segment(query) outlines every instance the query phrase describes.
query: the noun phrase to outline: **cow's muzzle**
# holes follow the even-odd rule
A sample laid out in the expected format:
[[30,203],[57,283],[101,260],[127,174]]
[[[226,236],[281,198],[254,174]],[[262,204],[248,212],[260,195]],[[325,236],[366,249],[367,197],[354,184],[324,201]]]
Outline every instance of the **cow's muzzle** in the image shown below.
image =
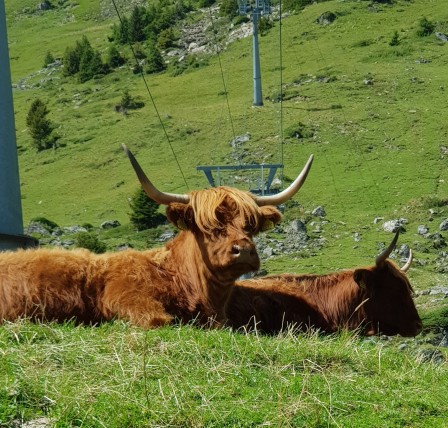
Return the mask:
[[246,264],[250,266],[255,270],[259,268],[260,263],[258,254],[254,245],[246,244],[248,245],[234,244],[232,247],[232,254],[235,263],[242,264]]

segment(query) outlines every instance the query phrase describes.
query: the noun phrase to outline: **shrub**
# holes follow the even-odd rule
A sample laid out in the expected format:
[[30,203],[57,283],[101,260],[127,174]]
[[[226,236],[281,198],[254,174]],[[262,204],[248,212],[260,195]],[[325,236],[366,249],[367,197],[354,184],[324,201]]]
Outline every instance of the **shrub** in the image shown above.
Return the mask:
[[231,19],[239,15],[239,11],[238,0],[222,0],[222,2],[220,6],[220,15],[227,17]]
[[426,332],[433,331],[437,332],[443,329],[448,329],[448,308],[444,307],[435,309],[431,310],[428,310],[422,313],[421,317],[423,324],[423,331]]
[[250,22],[250,18],[248,16],[242,15],[237,15],[232,19],[232,23],[235,25],[239,25],[243,23]]
[[155,227],[165,221],[165,217],[162,214],[158,213],[159,204],[158,204],[148,197],[142,188],[139,188],[137,192],[133,196],[130,202],[130,206],[132,210],[130,214],[130,220],[134,227],[139,231]]
[[284,0],[283,3],[283,10],[298,11],[302,9],[307,5],[311,4],[314,0]]
[[419,28],[417,31],[417,35],[421,37],[429,36],[433,33],[435,28],[435,24],[434,24],[425,17],[422,17],[419,22]]
[[44,217],[39,216],[31,219],[30,222],[38,223],[42,225],[46,229],[50,232],[59,227],[56,223]]
[[258,22],[258,29],[261,36],[263,36],[267,34],[269,30],[270,29],[274,26],[274,22],[270,19],[262,17]]
[[147,58],[147,55],[141,43],[135,43],[133,46],[133,50],[136,58],[139,59],[143,59]]
[[108,65],[103,63],[99,51],[94,50],[86,36],[83,36],[81,41],[77,41],[74,47],[70,48],[71,47],[66,48],[63,59],[64,67],[64,75],[69,76],[78,74],[79,81],[82,83],[98,75],[106,74],[108,71]]
[[293,138],[297,139],[310,138],[314,136],[314,131],[306,125],[300,122],[299,123],[291,126],[287,128],[284,132],[286,137]]
[[395,46],[399,45],[400,42],[398,33],[399,32],[395,31],[390,42],[389,43],[390,46]]
[[76,240],[75,245],[78,247],[87,249],[93,252],[98,254],[106,252],[106,244],[100,241],[98,237],[94,234],[89,232],[81,232],[76,235]]
[[145,105],[143,104],[145,103],[137,101],[130,95],[129,90],[125,89],[121,100],[120,105],[123,109],[136,109],[141,108]]
[[119,51],[116,46],[112,45],[108,50],[107,63],[111,68],[116,68],[122,66],[125,62],[125,60],[121,55]]
[[157,39],[157,47],[161,49],[166,49],[170,47],[174,46],[174,42],[176,39],[176,37],[172,28],[168,28],[161,31],[160,34]]
[[162,56],[160,51],[155,44],[152,44],[149,50],[147,57],[147,63],[146,72],[149,74],[155,73],[163,71],[166,67]]
[[47,51],[47,52],[44,59],[44,67],[46,67],[50,64],[54,63],[56,61],[51,53],[52,52]]
[[211,6],[215,3],[216,0],[199,0],[198,5],[201,8],[205,8]]

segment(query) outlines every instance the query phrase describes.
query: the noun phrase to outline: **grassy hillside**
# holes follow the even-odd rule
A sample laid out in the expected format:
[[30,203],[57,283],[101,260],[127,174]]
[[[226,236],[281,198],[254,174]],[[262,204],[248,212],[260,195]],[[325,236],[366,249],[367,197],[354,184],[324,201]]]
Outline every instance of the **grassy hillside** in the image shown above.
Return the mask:
[[[49,76],[35,73],[41,70],[46,51],[58,58],[85,33],[94,47],[106,54],[112,24],[118,22],[110,4],[81,1],[74,6],[34,14],[34,2],[24,1],[6,1],[13,83],[25,82],[25,89],[14,89],[17,132],[25,223],[35,216],[44,216],[63,226],[87,222],[97,225],[108,218],[128,222],[128,199],[139,185],[119,146],[123,142],[129,145],[156,184],[167,191],[182,192],[207,186],[206,178],[195,170],[197,165],[232,164],[230,141],[234,135],[251,134],[243,162],[284,162],[285,184],[295,176],[311,153],[315,153],[315,162],[307,183],[296,198],[303,206],[302,210],[286,210],[285,218],[293,218],[319,205],[325,206],[329,223],[322,231],[327,243],[323,253],[312,260],[298,260],[299,266],[285,266],[289,270],[327,270],[372,262],[378,242],[390,240],[373,221],[377,216],[389,219],[406,217],[408,233],[399,240],[414,247],[421,239],[416,235],[417,225],[427,222],[433,234],[446,216],[448,193],[445,142],[448,127],[441,118],[446,117],[446,70],[448,44],[432,36],[418,37],[419,21],[424,16],[434,23],[438,32],[448,32],[448,13],[441,2],[396,0],[392,5],[355,1],[331,1],[314,4],[278,22],[260,41],[263,93],[266,99],[263,108],[252,108],[251,37],[229,44],[221,55],[208,57],[208,65],[175,77],[168,73],[145,75],[155,107],[140,76],[132,73],[129,65],[102,78],[80,84],[73,78],[63,77],[60,70]],[[63,148],[35,153],[25,124],[25,117],[31,103],[37,96],[47,102]],[[124,116],[113,111],[125,88],[145,103],[145,107]],[[328,10],[338,17],[331,25],[321,26],[315,20]],[[301,139],[288,137],[288,132],[304,126],[308,136]],[[281,82],[285,100],[282,104],[270,101],[280,90]],[[278,260],[267,266],[272,270],[286,269]],[[354,232],[361,233],[362,239],[354,252]],[[395,31],[399,37],[398,46],[389,46]],[[228,91],[229,114],[223,84],[223,77]],[[156,113],[156,107],[168,135],[167,139]],[[190,14],[187,22],[197,20],[197,14]]]
[[[447,130],[439,118],[444,116],[446,51],[448,47],[433,36],[422,38],[416,35],[419,19],[424,15],[438,24],[438,31],[444,31],[448,17],[442,5],[425,1],[402,1],[392,5],[377,5],[374,13],[367,2],[325,2],[312,5],[299,14],[282,20],[283,85],[295,96],[283,103],[283,130],[301,122],[314,130],[314,137],[299,141],[286,138],[281,151],[279,104],[266,101],[264,108],[252,108],[251,61],[251,38],[231,44],[222,54],[221,59],[236,134],[251,133],[252,161],[280,161],[282,150],[286,177],[293,177],[311,152],[316,154],[316,163],[309,181],[299,198],[307,206],[324,205],[333,218],[355,224],[369,222],[376,215],[387,215],[427,195],[443,199],[447,197],[446,173],[440,147]],[[81,85],[59,73],[41,87],[14,92],[23,189],[25,221],[38,214],[49,217],[62,224],[84,221],[97,222],[111,216],[126,220],[126,196],[137,186],[131,171],[119,149],[119,143],[124,142],[134,149],[158,186],[175,191],[187,191],[140,76],[126,68],[102,78]],[[211,58],[207,67],[176,77],[165,74],[146,77],[157,107],[162,117],[190,189],[206,186],[205,178],[194,170],[197,164],[228,163],[229,142],[233,136],[224,96],[220,69],[216,58]],[[67,11],[57,9],[38,14],[23,14],[24,6],[34,7],[33,1],[6,2],[13,82],[18,82],[41,69],[46,51],[58,57],[85,33],[94,47],[104,51],[116,17],[102,18],[100,6],[86,1]],[[31,101],[39,96],[49,103],[51,118],[59,127],[63,149],[36,154],[31,148],[24,119]],[[260,42],[264,97],[279,91],[279,21]],[[124,118],[116,114],[112,108],[121,98],[123,87],[143,99],[147,107]],[[332,25],[321,27],[314,21],[324,11],[332,11],[339,16]],[[388,45],[395,30],[399,32],[400,43],[396,48]],[[372,79],[373,85],[364,84],[365,79]]]

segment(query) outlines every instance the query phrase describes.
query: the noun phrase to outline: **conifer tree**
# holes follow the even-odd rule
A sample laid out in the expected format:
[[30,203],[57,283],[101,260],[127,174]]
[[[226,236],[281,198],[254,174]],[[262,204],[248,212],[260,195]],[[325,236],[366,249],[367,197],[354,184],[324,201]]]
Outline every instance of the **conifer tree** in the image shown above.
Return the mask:
[[130,220],[134,227],[139,231],[155,227],[156,226],[164,221],[165,217],[158,212],[159,204],[148,197],[142,188],[139,188],[137,192],[133,196],[130,202],[130,206],[132,210],[130,214]]
[[53,145],[53,141],[50,137],[53,130],[51,123],[47,116],[49,112],[45,103],[39,99],[33,101],[27,115],[26,122],[33,141],[33,146],[39,151],[49,148]]
[[129,21],[129,31],[128,29],[129,40],[132,42],[140,42],[145,40],[146,12],[145,7],[135,6],[132,12],[131,17]]

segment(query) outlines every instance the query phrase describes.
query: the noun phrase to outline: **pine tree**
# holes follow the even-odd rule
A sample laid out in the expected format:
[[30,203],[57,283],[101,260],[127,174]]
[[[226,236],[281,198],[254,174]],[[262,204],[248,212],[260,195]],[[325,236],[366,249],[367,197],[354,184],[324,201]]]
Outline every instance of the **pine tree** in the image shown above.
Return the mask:
[[113,28],[113,38],[117,43],[122,44],[127,44],[129,39],[129,19],[125,16],[124,16],[121,21],[119,25],[114,25]]
[[47,52],[44,59],[44,67],[46,67],[50,64],[52,64],[56,61],[55,60],[53,56],[50,51],[47,51]]
[[119,67],[125,63],[125,60],[121,55],[119,51],[116,46],[112,45],[109,49],[108,53],[107,64],[112,68],[114,68]]
[[80,57],[78,55],[75,49],[71,47],[67,47],[64,53],[63,60],[63,66],[64,64],[63,72],[64,76],[71,76],[77,74],[79,70]]
[[156,226],[164,221],[165,217],[158,212],[159,204],[158,204],[148,197],[141,187],[133,196],[130,202],[130,206],[132,210],[130,214],[130,220],[133,225],[139,231],[155,227]]
[[146,9],[143,7],[135,6],[132,12],[131,17],[129,23],[129,31],[128,29],[129,40],[132,42],[140,42],[145,40],[146,13]]
[[146,72],[149,74],[155,73],[163,71],[166,67],[162,56],[160,51],[157,47],[155,43],[151,43],[147,57],[147,65]]
[[105,66],[102,62],[101,55],[99,51],[95,51],[92,49],[84,51],[81,58],[79,74],[79,81],[82,83],[93,78],[98,75],[106,74]]
[[33,146],[39,151],[46,149],[52,146],[54,142],[50,138],[53,128],[50,121],[47,117],[49,111],[45,103],[39,99],[36,99],[32,104],[27,115],[26,122],[33,141]]

